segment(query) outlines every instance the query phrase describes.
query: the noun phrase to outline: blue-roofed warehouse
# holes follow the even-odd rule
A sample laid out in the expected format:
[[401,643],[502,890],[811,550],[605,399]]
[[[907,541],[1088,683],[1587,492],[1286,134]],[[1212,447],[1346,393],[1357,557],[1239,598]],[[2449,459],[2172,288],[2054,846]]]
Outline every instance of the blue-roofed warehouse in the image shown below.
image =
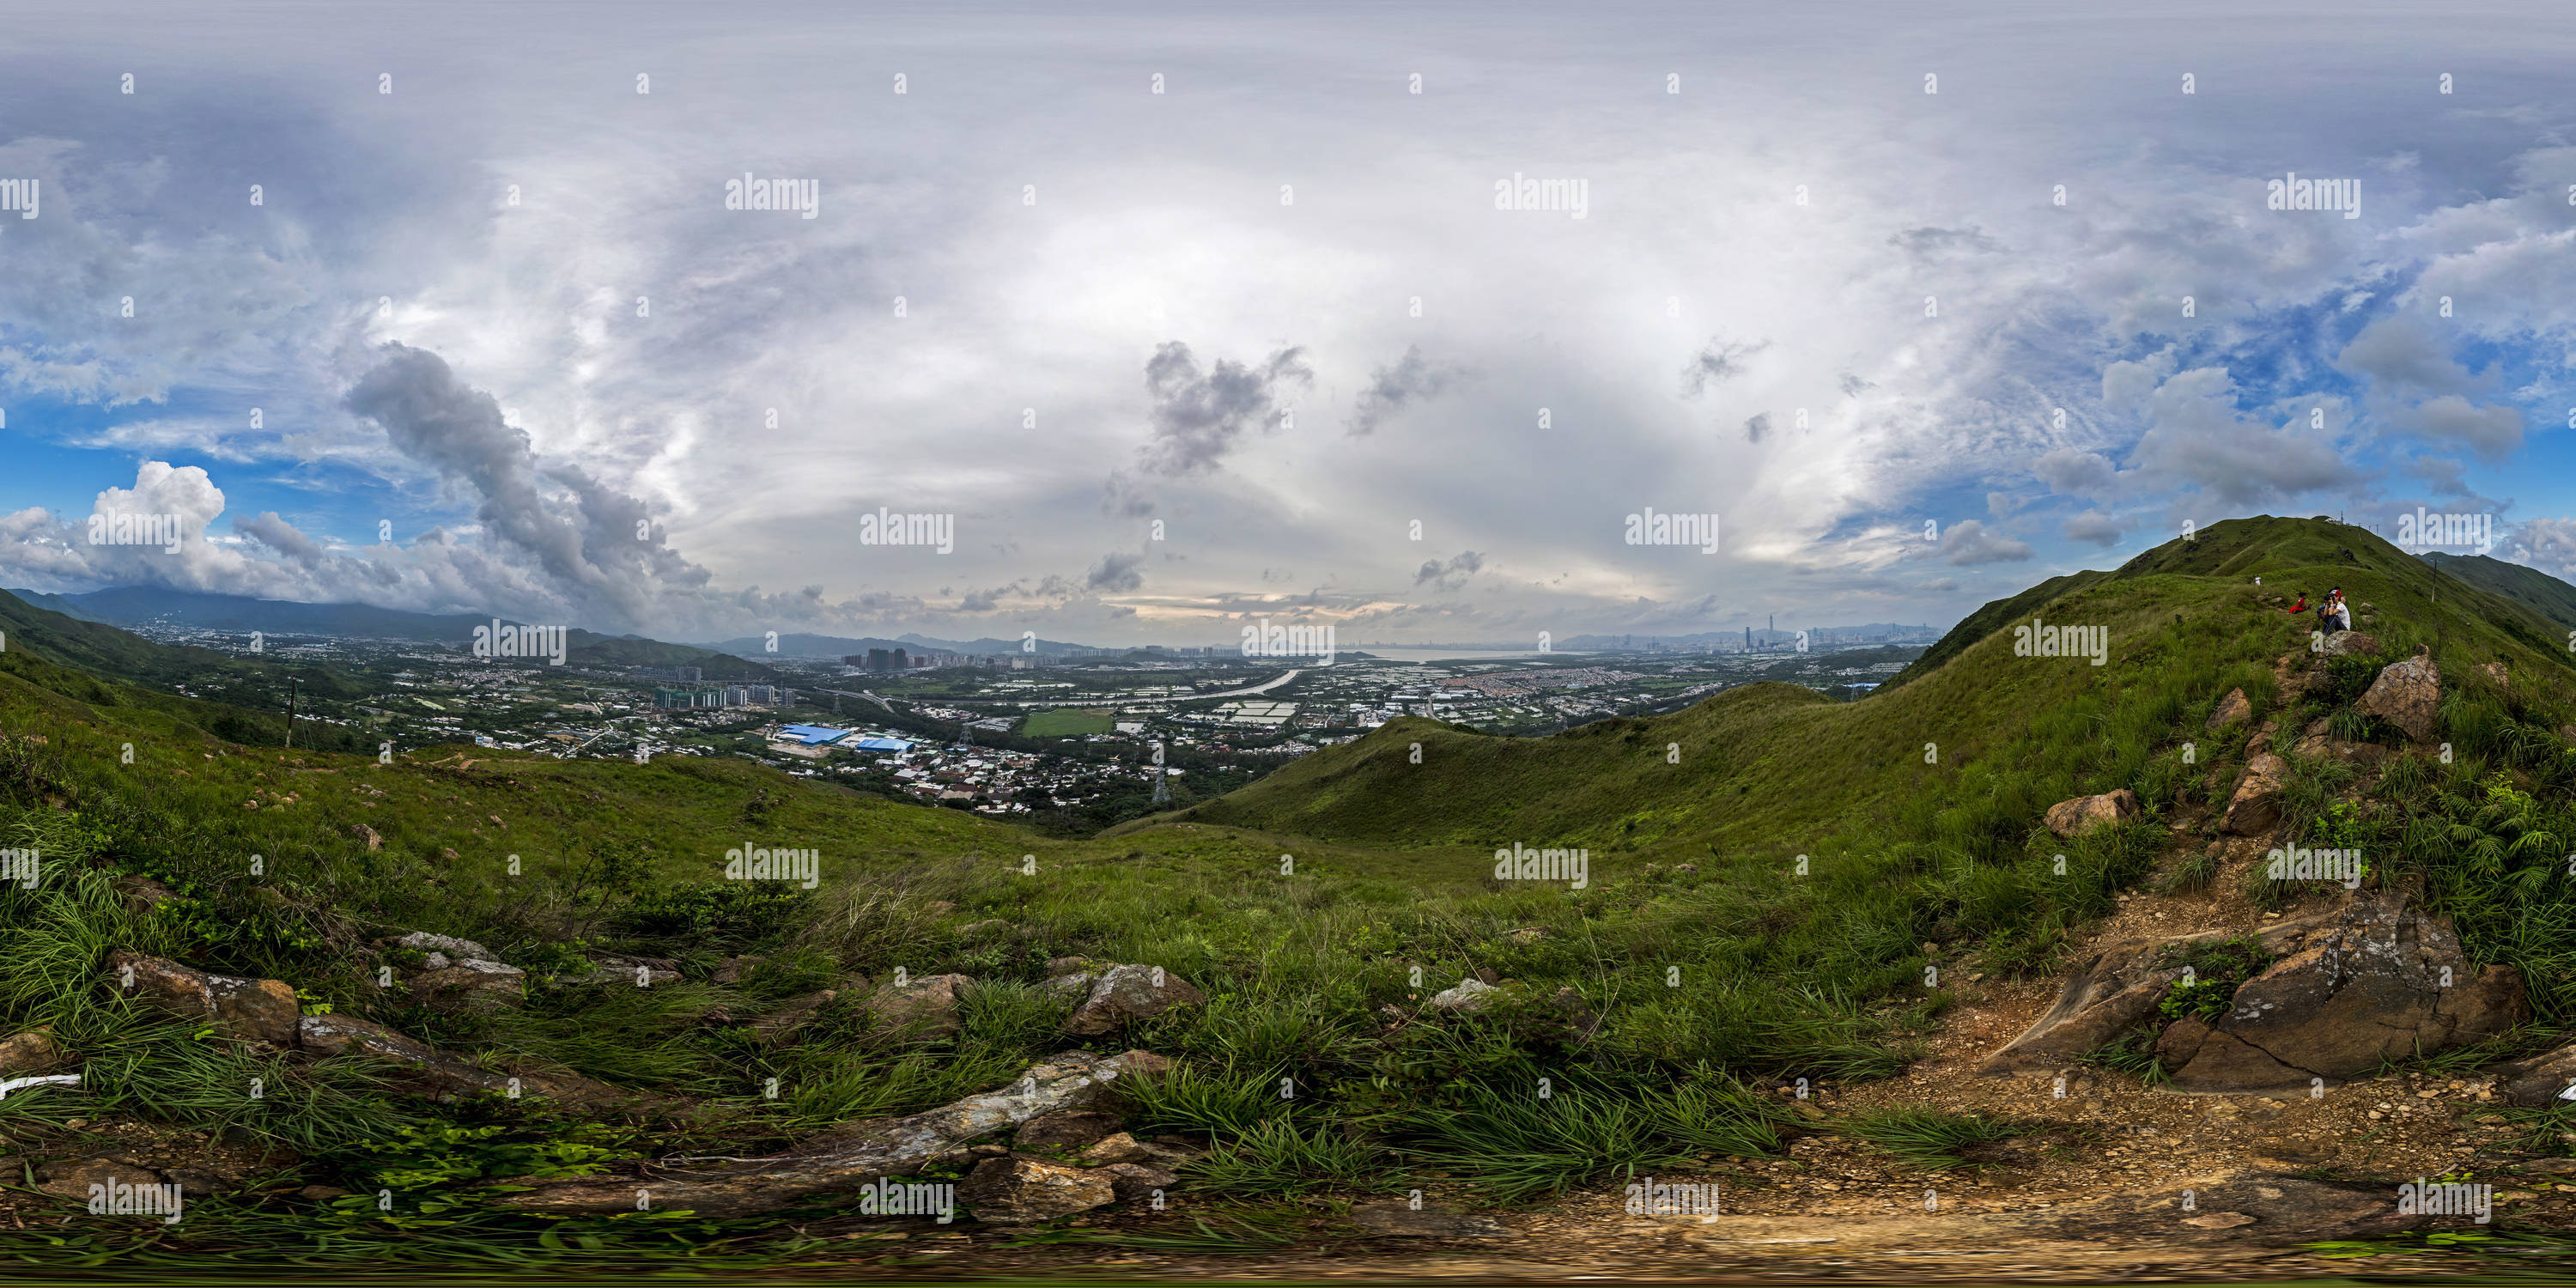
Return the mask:
[[808,746],[828,745],[850,736],[853,731],[801,724],[790,724],[782,727],[779,734],[780,739],[798,742]]

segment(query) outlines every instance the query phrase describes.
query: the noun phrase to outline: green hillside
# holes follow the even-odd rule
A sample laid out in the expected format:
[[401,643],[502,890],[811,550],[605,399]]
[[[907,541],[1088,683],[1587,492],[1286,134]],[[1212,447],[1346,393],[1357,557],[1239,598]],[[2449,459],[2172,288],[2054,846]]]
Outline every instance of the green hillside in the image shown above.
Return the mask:
[[[1195,821],[1401,846],[1590,845],[1626,855],[1677,860],[1711,847],[1807,850],[1822,836],[1873,823],[1903,833],[1932,803],[2007,762],[2025,773],[2038,804],[2121,786],[2160,763],[2229,687],[2269,691],[2271,658],[2306,645],[2314,616],[2293,617],[2265,598],[2342,586],[2352,603],[2376,605],[2366,626],[2396,656],[2430,643],[2448,671],[2497,659],[2563,695],[2576,673],[2548,623],[2520,605],[2458,584],[2363,530],[2307,520],[2262,518],[2227,522],[2143,554],[2114,572],[2063,576],[1973,614],[1890,686],[1855,704],[1835,704],[1794,685],[1747,685],[1670,716],[1597,722],[1547,740],[1492,738],[1418,721],[1393,722],[1363,739],[1306,756],[1243,790],[1178,815]],[[2106,666],[2013,656],[2009,625],[2037,617],[2048,623],[2107,625],[2111,648]]]
[[2433,552],[2421,556],[2429,565],[2470,584],[2519,603],[2576,636],[2576,586],[2529,567],[2484,556],[2460,556]]
[[[87,1064],[84,1087],[10,1096],[0,1131],[66,1133],[72,1116],[150,1131],[229,1132],[296,1151],[270,1198],[205,1200],[154,1256],[557,1269],[719,1243],[762,1266],[791,1255],[778,1221],[547,1219],[501,1210],[480,1187],[539,1168],[687,1155],[751,1156],[851,1121],[918,1112],[1007,1082],[1069,1045],[1165,1054],[1176,1068],[1126,1086],[1139,1135],[1174,1132],[1210,1147],[1188,1179],[1195,1202],[1286,1205],[1429,1186],[1494,1204],[1785,1149],[1774,1079],[1879,1080],[1913,1061],[1954,993],[1924,985],[1928,957],[1956,976],[2048,980],[2124,891],[2189,881],[2246,751],[2246,730],[2203,732],[2214,702],[2241,686],[2283,753],[2313,721],[2390,751],[2384,770],[2291,754],[2283,835],[2366,850],[2383,879],[2421,884],[2477,960],[2519,966],[2543,1026],[2576,1028],[2576,884],[2553,879],[2576,822],[2576,673],[2545,620],[2349,527],[2272,518],[2240,521],[1988,607],[1903,685],[1845,704],[1788,683],[1745,686],[1678,713],[1517,740],[1414,719],[1302,758],[1237,793],[1084,840],[1051,840],[968,813],[865,797],[743,761],[666,757],[642,766],[434,747],[375,757],[246,748],[206,734],[202,711],[124,705],[122,691],[33,654],[0,673],[0,837],[42,850],[54,875],[34,891],[0,884],[0,1035],[45,1023]],[[365,1067],[264,1057],[130,1006],[102,981],[116,947],[293,983],[305,999],[498,1064],[573,1072],[672,1100],[609,1117],[495,1103],[438,1105],[392,1093]],[[412,928],[475,938],[529,972],[579,974],[606,952],[666,960],[681,977],[648,990],[540,983],[517,1008],[445,1011],[375,985],[377,969],[418,969],[379,937]],[[1207,997],[1091,1040],[1062,1033],[1067,1004],[1040,988],[1063,957],[1164,966]],[[2438,757],[2352,708],[2380,668],[2422,643],[2443,672]],[[2301,659],[2313,620],[2282,611],[2289,594],[2343,585],[2381,652],[2330,660],[2304,695],[2275,685],[2276,661]],[[870,1024],[858,999],[897,971],[977,980],[952,1034],[910,1035]],[[723,880],[724,852],[751,844],[816,850],[818,889]],[[2049,804],[2118,787],[2140,794],[2137,820],[2061,841],[2040,824]],[[2104,658],[2015,656],[2013,624],[2104,627]],[[1584,880],[1496,880],[1494,850],[1583,848]],[[741,1022],[826,987],[841,993],[794,1042],[758,1042]],[[0,1253],[61,1264],[95,1252],[28,1229],[0,1229]],[[1427,999],[1474,974],[1497,988],[1485,1010],[1442,1014]],[[168,883],[184,898],[148,912],[119,899],[112,882],[137,875]],[[344,1210],[280,1197],[307,1183],[360,1191]],[[2268,908],[2315,896],[2250,882],[2245,894]],[[717,966],[740,953],[763,959],[741,980],[719,981]],[[364,1198],[380,1186],[405,1195],[392,1218]]]
[[702,680],[713,682],[770,682],[783,678],[773,669],[747,659],[696,647],[627,636],[611,637],[574,628],[568,636],[567,661],[603,667],[661,667],[688,666],[700,668]]
[[[285,729],[284,705],[291,681],[299,681],[308,694],[348,699],[364,696],[368,689],[354,678],[326,666],[241,657],[208,649],[162,645],[124,630],[37,607],[9,594],[0,592],[0,670],[44,690],[103,708],[149,710],[172,716],[228,738],[261,745],[282,743]],[[277,694],[278,710],[266,711],[186,698],[171,691],[180,686],[202,684],[217,677],[230,680],[240,687]]]

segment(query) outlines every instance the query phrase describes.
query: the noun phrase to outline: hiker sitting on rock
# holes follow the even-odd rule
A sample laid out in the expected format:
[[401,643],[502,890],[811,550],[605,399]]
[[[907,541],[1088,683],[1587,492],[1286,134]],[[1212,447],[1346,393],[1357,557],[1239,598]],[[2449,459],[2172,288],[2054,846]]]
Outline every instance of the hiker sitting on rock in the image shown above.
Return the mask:
[[2349,605],[2345,602],[2340,588],[2331,589],[2326,599],[2319,607],[2320,618],[2328,632],[2352,630],[2352,621]]

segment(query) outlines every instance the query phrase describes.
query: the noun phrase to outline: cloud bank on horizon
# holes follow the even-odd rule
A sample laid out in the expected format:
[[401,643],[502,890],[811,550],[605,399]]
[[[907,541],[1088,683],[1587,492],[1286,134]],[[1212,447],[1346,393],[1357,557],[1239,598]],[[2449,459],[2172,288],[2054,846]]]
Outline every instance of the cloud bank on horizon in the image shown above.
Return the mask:
[[[2095,19],[2001,4],[1773,12],[1764,7],[1389,6],[1223,16],[1165,6],[625,10],[613,26],[537,6],[450,6],[434,13],[107,5],[28,18],[0,57],[0,437],[20,466],[0,489],[0,580],[47,591],[130,585],[522,617],[701,640],[765,630],[1225,643],[1248,613],[1335,621],[1350,641],[1726,630],[1761,621],[1949,620],[1992,597],[2237,514],[2335,512],[2388,536],[2415,509],[2495,515],[2496,555],[2576,578],[2576,109],[2558,89],[2576,18],[2558,5],[2415,17],[2183,4]],[[1631,514],[1719,515],[1719,547],[1628,544]],[[89,540],[121,514],[176,523],[180,548]]]

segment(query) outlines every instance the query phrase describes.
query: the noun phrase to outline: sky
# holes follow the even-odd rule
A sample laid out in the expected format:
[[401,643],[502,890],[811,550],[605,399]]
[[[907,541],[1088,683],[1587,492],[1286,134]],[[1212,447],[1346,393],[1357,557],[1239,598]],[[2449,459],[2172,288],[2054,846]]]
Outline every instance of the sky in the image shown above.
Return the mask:
[[[1342,641],[1458,643],[1879,622],[1950,623],[1982,603],[2243,514],[2334,514],[2394,538],[2400,513],[2490,515],[2495,556],[2576,577],[2576,104],[2564,92],[2576,17],[2567,4],[1528,4],[83,4],[19,12],[0,56],[0,207],[34,183],[0,229],[0,584],[58,593],[131,585],[510,617],[690,641],[792,631],[1215,645],[1255,618],[1334,624]],[[1716,542],[1630,543],[1650,514],[1714,517]],[[2349,209],[2273,209],[2268,185],[2298,176]],[[174,516],[179,546],[119,538],[116,516]],[[883,544],[879,515],[928,515],[932,544]]]

